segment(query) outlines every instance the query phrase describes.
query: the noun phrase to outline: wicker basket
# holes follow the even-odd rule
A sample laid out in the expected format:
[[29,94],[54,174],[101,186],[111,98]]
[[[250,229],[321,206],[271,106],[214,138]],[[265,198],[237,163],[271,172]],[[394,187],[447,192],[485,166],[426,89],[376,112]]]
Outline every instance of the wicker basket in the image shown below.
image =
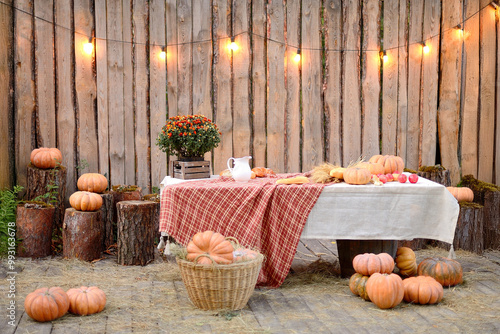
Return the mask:
[[228,265],[204,265],[196,264],[192,262],[177,258],[183,281],[185,285],[190,299],[196,307],[205,310],[238,310],[244,308],[248,301],[255,287],[260,269],[264,258],[260,253],[257,258],[250,261],[233,263]]

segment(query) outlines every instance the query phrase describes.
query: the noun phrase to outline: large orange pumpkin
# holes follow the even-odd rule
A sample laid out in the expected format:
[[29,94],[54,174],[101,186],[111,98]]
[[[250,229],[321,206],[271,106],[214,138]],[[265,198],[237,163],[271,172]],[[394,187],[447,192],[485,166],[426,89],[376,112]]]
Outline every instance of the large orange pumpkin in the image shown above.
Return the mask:
[[108,182],[107,178],[103,175],[98,173],[87,173],[80,176],[77,183],[78,189],[81,191],[86,191],[90,192],[101,193],[105,191],[108,186]]
[[402,158],[398,156],[390,155],[375,155],[370,158],[368,162],[379,163],[384,166],[384,173],[386,174],[390,173],[391,174],[395,173],[400,174],[403,172],[404,166],[404,162]]
[[90,287],[82,286],[80,288],[76,288],[68,290],[67,293],[70,302],[69,311],[71,313],[84,316],[92,314],[101,312],[104,308],[106,304],[106,295],[102,290],[95,286]]
[[474,198],[474,194],[472,190],[470,188],[466,187],[447,187],[447,189],[457,200],[457,201],[461,202],[463,201],[472,202]]
[[463,273],[462,267],[459,262],[448,258],[440,257],[434,258],[427,258],[421,261],[417,269],[418,276],[431,276],[443,286],[453,286],[462,283],[462,279]]
[[392,257],[387,253],[374,254],[372,253],[365,253],[356,255],[353,260],[353,267],[356,272],[366,276],[369,276],[375,273],[392,273],[394,266],[394,261]]
[[96,211],[100,209],[102,205],[102,199],[101,195],[95,193],[84,191],[77,191],[70,196],[69,201],[71,206],[75,209],[79,211]]
[[36,321],[45,322],[54,320],[66,314],[70,305],[69,299],[65,291],[59,287],[54,287],[48,288],[40,288],[29,294],[26,298],[24,303],[24,307],[27,314]]
[[48,148],[42,147],[33,150],[30,155],[30,160],[32,164],[36,167],[43,169],[55,168],[57,164],[62,162],[62,154],[60,150],[56,148]]
[[[229,264],[233,262],[233,253],[234,249],[230,242],[221,234],[211,231],[206,231],[204,232],[200,232],[194,235],[187,247],[187,260],[202,264],[213,264],[213,262],[220,264]],[[211,256],[210,258],[206,256],[205,255]]]
[[369,170],[365,168],[361,168],[353,167],[352,168],[348,168],[344,171],[343,176],[344,181],[349,184],[358,185],[363,185],[368,183],[371,179],[371,174]]
[[365,276],[359,273],[356,273],[351,276],[349,283],[349,287],[352,293],[359,296],[365,300],[370,301],[369,297],[366,291],[366,283],[369,278],[369,276]]
[[385,169],[383,165],[379,163],[373,162],[363,162],[359,164],[358,167],[368,169],[372,175],[386,174],[385,173]]
[[380,308],[385,309],[392,308],[400,304],[404,296],[404,287],[402,279],[397,274],[384,274],[376,273],[371,275],[366,284],[366,289],[370,300]]
[[398,268],[401,275],[406,276],[414,276],[417,272],[417,267],[416,258],[415,254],[413,250],[407,247],[401,247],[397,250],[395,262]]
[[404,300],[408,302],[420,304],[434,304],[438,303],[442,300],[443,296],[443,286],[433,278],[429,276],[419,276],[407,278],[403,280],[404,292]]

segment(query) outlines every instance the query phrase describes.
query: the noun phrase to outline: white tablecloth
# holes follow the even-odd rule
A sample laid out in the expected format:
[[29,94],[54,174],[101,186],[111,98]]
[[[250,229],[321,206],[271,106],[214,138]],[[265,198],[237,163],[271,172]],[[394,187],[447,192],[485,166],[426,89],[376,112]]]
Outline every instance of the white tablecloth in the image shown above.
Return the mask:
[[[452,244],[459,213],[459,206],[457,201],[444,186],[420,177],[417,184],[393,182],[389,182],[381,186],[369,185],[350,185],[343,182],[325,187],[310,213],[302,234],[302,238],[327,239],[342,239],[365,240],[373,239],[392,240],[411,240],[415,238],[424,238],[438,240]],[[166,186],[186,181],[166,176],[161,183],[161,191]]]

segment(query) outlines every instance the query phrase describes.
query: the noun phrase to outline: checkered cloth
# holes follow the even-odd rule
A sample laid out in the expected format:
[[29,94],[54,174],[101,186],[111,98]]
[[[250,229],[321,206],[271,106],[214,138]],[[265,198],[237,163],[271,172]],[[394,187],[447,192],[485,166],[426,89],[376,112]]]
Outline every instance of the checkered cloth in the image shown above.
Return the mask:
[[259,249],[266,257],[257,282],[258,286],[279,287],[287,276],[303,229],[309,213],[320,195],[324,185],[314,183],[299,185],[276,185],[277,178],[296,176],[301,174],[280,174],[273,178],[258,178],[245,183],[237,183],[231,178],[222,178],[209,180],[188,182],[166,187],[162,194],[160,218],[160,231],[173,236],[179,244],[187,245],[195,233],[210,230],[237,238],[242,246]]

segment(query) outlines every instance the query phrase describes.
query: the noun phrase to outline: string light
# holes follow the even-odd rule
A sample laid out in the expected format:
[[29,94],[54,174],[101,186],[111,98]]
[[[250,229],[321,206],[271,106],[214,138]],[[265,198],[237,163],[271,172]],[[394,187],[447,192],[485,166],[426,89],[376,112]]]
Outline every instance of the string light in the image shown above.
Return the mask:
[[161,49],[161,52],[159,53],[159,57],[163,60],[167,59],[166,58],[166,48],[164,45]]
[[388,57],[387,52],[385,49],[382,53],[381,51],[382,58],[384,62],[387,62],[388,61]]
[[496,1],[492,1],[490,4],[495,10],[498,10],[499,7],[497,3],[494,2]]
[[84,52],[89,55],[92,55],[94,46],[93,47],[92,38],[89,38],[88,42],[86,43],[84,43],[83,48]]
[[294,56],[294,60],[296,63],[300,62],[301,58],[301,49],[299,48],[298,47],[296,55]]
[[425,42],[422,42],[422,45],[423,51],[425,54],[429,53],[430,50],[428,44],[427,46]]
[[229,49],[233,51],[237,51],[239,48],[240,47],[236,44],[235,39],[235,38],[233,35],[231,38],[231,43],[229,45]]
[[458,24],[455,28],[457,29],[457,33],[460,39],[461,38],[463,37],[464,30],[461,24]]

